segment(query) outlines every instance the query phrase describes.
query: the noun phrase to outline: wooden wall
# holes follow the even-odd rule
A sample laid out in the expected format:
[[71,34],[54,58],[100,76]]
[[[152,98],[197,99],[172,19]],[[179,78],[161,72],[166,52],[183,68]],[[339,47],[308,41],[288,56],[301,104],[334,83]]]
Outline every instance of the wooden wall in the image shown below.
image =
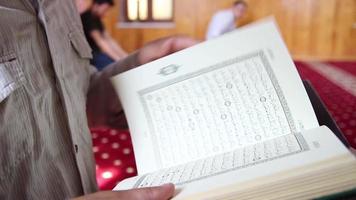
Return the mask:
[[[248,23],[269,15],[275,15],[286,43],[291,53],[295,59],[305,60],[314,59],[323,59],[336,60],[341,59],[352,60],[356,60],[356,0],[246,0],[249,5],[247,14],[241,22],[241,25]],[[116,0],[116,6],[111,11],[104,21],[107,28],[116,40],[122,45],[124,49],[130,52],[140,47],[144,44],[154,39],[174,34],[186,34],[199,39],[204,39],[206,29],[213,13],[220,9],[229,7],[234,0],[175,0],[175,28],[148,28],[144,29],[122,28],[118,27],[118,20],[120,0]]]

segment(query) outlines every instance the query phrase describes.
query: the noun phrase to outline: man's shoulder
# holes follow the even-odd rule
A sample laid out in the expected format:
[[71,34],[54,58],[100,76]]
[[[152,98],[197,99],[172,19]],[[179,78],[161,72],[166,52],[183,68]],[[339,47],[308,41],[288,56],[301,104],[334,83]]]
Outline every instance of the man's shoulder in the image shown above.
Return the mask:
[[102,23],[100,18],[96,16],[89,10],[81,14],[81,18],[83,25],[85,31],[97,30],[102,31],[104,30],[104,27]]
[[215,13],[214,18],[228,18],[233,17],[233,12],[229,9],[225,9],[227,10],[221,10]]
[[90,10],[88,10],[84,12],[80,15],[82,19],[82,20],[89,19],[93,19],[94,17]]
[[231,10],[227,9],[228,10],[221,10],[215,13],[215,15],[213,17],[214,20],[221,21],[229,21],[234,20],[234,14]]

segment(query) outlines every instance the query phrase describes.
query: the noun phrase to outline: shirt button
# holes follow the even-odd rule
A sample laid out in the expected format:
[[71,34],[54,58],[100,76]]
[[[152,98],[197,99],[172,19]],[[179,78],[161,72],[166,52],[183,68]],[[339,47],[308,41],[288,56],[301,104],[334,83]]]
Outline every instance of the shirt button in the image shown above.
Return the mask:
[[74,145],[75,149],[75,152],[78,153],[78,145]]

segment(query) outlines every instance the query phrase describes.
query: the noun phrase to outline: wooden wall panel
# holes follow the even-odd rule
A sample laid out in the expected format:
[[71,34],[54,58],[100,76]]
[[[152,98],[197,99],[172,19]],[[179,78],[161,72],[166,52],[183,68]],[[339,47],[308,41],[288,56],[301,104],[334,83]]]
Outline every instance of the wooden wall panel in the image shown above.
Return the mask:
[[332,54],[333,46],[333,32],[335,24],[335,12],[336,0],[323,0],[323,2],[320,1],[316,2],[315,8],[313,10],[311,31],[312,31],[311,39],[313,42],[310,53],[312,55],[317,55],[324,56]]
[[[356,55],[356,0],[343,0],[342,2],[338,1],[336,5],[337,7],[337,11],[335,15],[335,35],[334,52],[333,52],[335,57],[342,57],[345,55],[353,55],[353,59]],[[353,24],[354,28],[350,28],[349,24]]]
[[[283,37],[290,51],[294,58],[303,60],[310,59],[323,59],[336,60],[341,59],[352,60],[356,60],[356,0],[249,0],[245,0],[249,3],[248,13],[238,25],[243,25],[267,16],[274,15],[279,25]],[[118,19],[120,7],[120,0],[116,0],[116,5],[105,19],[105,24],[108,30],[114,37],[127,51],[131,52],[140,47],[146,43],[158,38],[176,34],[184,34],[189,35],[198,39],[204,39],[206,30],[211,17],[217,10],[227,8],[231,5],[234,0],[175,0],[175,27],[171,28],[147,28],[143,29],[127,28],[120,28],[118,25]]]

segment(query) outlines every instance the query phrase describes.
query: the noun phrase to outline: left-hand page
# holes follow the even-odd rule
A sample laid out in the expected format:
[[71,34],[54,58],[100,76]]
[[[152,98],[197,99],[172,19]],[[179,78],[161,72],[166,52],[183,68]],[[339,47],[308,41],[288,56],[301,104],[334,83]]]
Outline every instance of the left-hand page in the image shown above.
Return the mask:
[[119,75],[113,78],[113,83],[123,105],[130,128],[139,176],[142,174],[212,156],[284,135],[318,127],[316,118],[304,88],[293,63],[273,21],[268,21],[245,27],[216,39],[201,44],[147,64]]

